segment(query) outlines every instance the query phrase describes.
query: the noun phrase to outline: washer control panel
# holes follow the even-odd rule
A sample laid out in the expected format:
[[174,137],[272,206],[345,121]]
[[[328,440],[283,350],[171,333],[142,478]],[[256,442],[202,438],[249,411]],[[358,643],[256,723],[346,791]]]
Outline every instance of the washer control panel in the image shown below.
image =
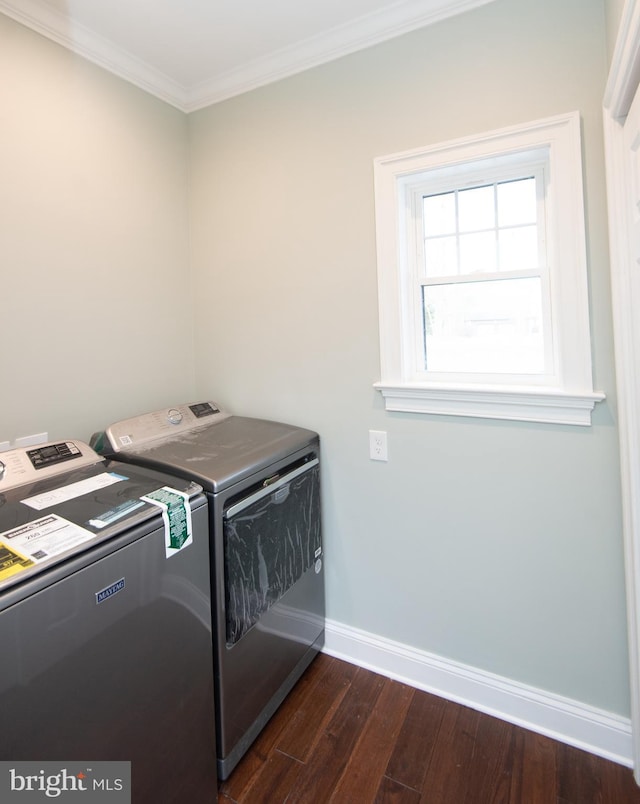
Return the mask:
[[105,431],[107,445],[115,452],[128,450],[144,446],[165,438],[173,438],[180,434],[206,427],[224,420],[231,415],[221,410],[215,402],[205,401],[196,403],[179,405],[145,414],[112,424]]
[[66,472],[77,467],[84,467],[100,462],[104,459],[86,444],[80,441],[65,441],[61,442],[52,442],[29,448],[19,448],[0,453],[0,491],[2,491]]
[[81,452],[78,446],[72,442],[62,442],[60,443],[54,443],[27,450],[27,456],[33,465],[34,469],[39,470],[68,460],[72,460],[80,456]]

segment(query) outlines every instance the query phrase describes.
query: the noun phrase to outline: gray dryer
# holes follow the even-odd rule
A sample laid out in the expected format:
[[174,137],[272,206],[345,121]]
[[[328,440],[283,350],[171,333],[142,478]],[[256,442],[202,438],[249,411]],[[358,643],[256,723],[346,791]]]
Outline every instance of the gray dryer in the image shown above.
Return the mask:
[[277,422],[230,415],[209,401],[157,411],[114,424],[93,439],[99,450],[114,453],[117,459],[163,470],[202,485],[209,501],[218,767],[219,777],[225,780],[324,644],[324,573],[321,535],[319,441],[316,432]]

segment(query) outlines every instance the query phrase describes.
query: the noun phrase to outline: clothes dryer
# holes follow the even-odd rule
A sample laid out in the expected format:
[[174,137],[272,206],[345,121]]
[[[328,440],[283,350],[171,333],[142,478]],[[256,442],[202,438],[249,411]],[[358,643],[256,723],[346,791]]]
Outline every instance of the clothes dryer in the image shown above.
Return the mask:
[[105,460],[81,441],[67,441],[0,453],[0,713],[0,759],[14,761],[130,761],[133,802],[206,802],[216,795],[217,783],[212,668],[207,503],[198,484],[145,468]]
[[324,578],[320,502],[319,437],[313,431],[273,421],[231,415],[208,401],[154,412],[113,424],[91,442],[100,450],[115,454],[120,460],[158,469],[201,484],[209,501],[218,768],[219,777],[225,780],[324,644]]

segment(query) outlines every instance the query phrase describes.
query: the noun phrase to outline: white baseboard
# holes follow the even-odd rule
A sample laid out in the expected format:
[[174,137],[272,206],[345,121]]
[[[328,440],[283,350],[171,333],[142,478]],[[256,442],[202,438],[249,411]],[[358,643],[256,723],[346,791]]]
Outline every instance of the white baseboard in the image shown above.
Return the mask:
[[632,744],[630,719],[457,662],[328,620],[325,627],[325,653],[434,694],[550,737],[632,768]]

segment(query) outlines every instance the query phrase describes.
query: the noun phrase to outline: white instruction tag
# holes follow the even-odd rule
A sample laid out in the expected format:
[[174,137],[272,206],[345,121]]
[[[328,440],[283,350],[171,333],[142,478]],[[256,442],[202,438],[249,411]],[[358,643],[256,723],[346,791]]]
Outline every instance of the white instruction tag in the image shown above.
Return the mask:
[[124,476],[114,473],[102,473],[93,477],[53,489],[48,492],[23,499],[22,503],[36,510],[41,510],[95,491],[126,479]]

